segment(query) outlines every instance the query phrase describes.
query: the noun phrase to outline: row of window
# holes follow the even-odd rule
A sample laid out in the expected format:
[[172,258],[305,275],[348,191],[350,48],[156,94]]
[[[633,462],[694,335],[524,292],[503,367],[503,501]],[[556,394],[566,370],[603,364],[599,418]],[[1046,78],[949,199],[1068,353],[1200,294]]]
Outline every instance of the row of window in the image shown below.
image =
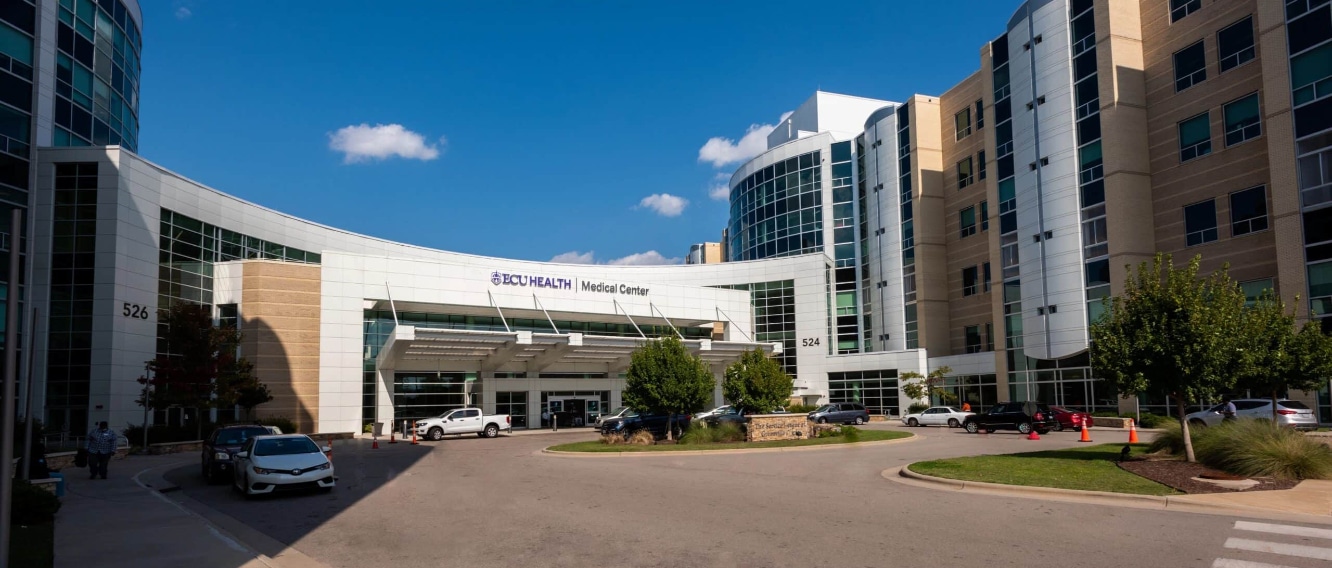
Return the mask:
[[[1262,131],[1259,95],[1255,92],[1228,103],[1222,106],[1224,140],[1227,148],[1261,136]],[[1212,153],[1210,110],[1177,123],[1179,142],[1180,161],[1185,162]]]
[[976,234],[977,230],[977,209],[979,209],[980,231],[988,231],[989,227],[988,216],[988,201],[982,201],[978,205],[966,207],[959,211],[959,216],[961,228],[960,234],[960,238],[965,238]]
[[958,191],[976,182],[985,180],[987,175],[986,160],[986,155],[984,150],[980,150],[975,157],[968,156],[957,163],[956,167],[958,178]]
[[[1231,236],[1236,237],[1265,230],[1269,227],[1267,202],[1264,185],[1229,194]],[[1219,240],[1215,198],[1184,207],[1186,246],[1195,246]]]
[[[1217,32],[1218,66],[1218,73],[1223,73],[1255,58],[1255,41],[1253,29],[1252,16],[1247,17]],[[1204,40],[1200,39],[1195,43],[1173,54],[1175,91],[1179,92],[1201,83],[1207,79],[1207,67]]]
[[964,268],[962,272],[963,292],[964,297],[975,295],[981,292],[989,293],[991,285],[991,269],[989,261],[979,266],[972,266]]

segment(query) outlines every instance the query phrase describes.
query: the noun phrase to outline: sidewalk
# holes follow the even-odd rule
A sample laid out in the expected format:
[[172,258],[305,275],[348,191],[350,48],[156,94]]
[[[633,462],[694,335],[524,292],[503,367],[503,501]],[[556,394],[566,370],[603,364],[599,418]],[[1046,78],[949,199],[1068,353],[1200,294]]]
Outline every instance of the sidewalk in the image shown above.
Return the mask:
[[66,493],[55,521],[55,568],[171,566],[187,566],[201,568],[278,568],[285,565],[250,548],[232,535],[159,490],[172,487],[160,477],[165,471],[195,462],[197,455],[133,456],[110,462],[108,480],[89,480],[86,469],[66,468]]

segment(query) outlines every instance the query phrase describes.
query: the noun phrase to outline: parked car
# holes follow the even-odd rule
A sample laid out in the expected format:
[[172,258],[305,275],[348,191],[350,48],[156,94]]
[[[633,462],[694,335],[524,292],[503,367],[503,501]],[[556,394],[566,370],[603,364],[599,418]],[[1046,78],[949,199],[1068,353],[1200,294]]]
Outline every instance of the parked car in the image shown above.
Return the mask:
[[961,427],[966,418],[975,414],[969,411],[963,412],[952,407],[943,406],[929,408],[918,413],[910,414],[902,417],[902,423],[908,426],[946,426],[952,428]]
[[484,415],[480,408],[461,408],[446,412],[437,417],[419,420],[415,422],[416,435],[436,442],[446,435],[459,435],[473,433],[481,437],[495,438],[501,430],[512,432],[511,419],[508,414]]
[[622,417],[628,413],[632,412],[630,408],[626,406],[622,406],[614,409],[608,413],[596,416],[592,425],[595,429],[600,430],[603,423],[609,420]]
[[327,448],[322,449],[306,435],[300,434],[282,435],[264,435],[249,439],[235,456],[237,465],[233,472],[233,487],[247,496],[270,493],[281,490],[317,489],[326,492],[331,491],[335,485],[334,467],[326,454]]
[[995,404],[986,414],[975,414],[966,418],[962,426],[970,433],[976,433],[982,430],[992,433],[999,429],[1012,429],[1024,434],[1030,433],[1033,429],[1040,434],[1044,434],[1055,428],[1057,421],[1049,406],[1043,403],[1026,401]]
[[264,427],[266,427],[272,435],[281,435],[285,433],[277,426],[268,425]]
[[809,420],[819,423],[845,423],[863,424],[869,421],[869,415],[863,404],[844,402],[825,404],[807,415]]
[[600,433],[604,435],[617,435],[628,438],[638,431],[645,430],[649,432],[657,439],[665,439],[669,427],[673,433],[673,437],[677,439],[688,429],[692,416],[687,414],[666,414],[640,413],[631,411],[624,416],[603,422]]
[[695,414],[692,420],[705,420],[710,417],[724,414],[735,409],[732,405],[723,405],[710,410]]
[[[1312,430],[1318,428],[1318,420],[1313,410],[1300,401],[1281,399],[1277,400],[1277,425],[1304,430]],[[1237,419],[1272,419],[1271,399],[1234,399]],[[1206,410],[1192,413],[1186,416],[1191,426],[1213,426],[1221,424],[1225,417],[1222,413],[1227,405],[1222,403]]]
[[267,427],[259,425],[232,425],[217,428],[203,442],[201,452],[201,468],[202,474],[206,481],[211,483],[225,474],[229,476],[235,465],[234,455],[251,439],[258,436],[269,435],[270,432]]
[[1050,409],[1055,414],[1056,424],[1054,431],[1058,432],[1069,429],[1080,432],[1084,425],[1088,426],[1092,425],[1092,416],[1086,412],[1071,410],[1064,407],[1056,406],[1051,406]]

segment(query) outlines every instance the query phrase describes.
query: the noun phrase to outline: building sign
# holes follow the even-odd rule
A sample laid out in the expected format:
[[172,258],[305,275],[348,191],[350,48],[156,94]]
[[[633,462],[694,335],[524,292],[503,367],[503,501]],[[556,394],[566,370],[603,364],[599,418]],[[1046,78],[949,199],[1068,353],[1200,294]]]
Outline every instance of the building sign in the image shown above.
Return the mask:
[[553,277],[538,275],[531,275],[504,273],[493,271],[490,277],[491,283],[496,286],[510,286],[530,288],[540,288],[560,290],[573,290],[591,293],[621,295],[647,296],[650,288],[616,283],[583,281],[576,287],[574,279]]
[[572,290],[574,286],[573,280],[566,278],[558,278],[536,275],[526,275],[503,273],[496,271],[491,274],[491,281],[493,285],[499,285],[553,289]]

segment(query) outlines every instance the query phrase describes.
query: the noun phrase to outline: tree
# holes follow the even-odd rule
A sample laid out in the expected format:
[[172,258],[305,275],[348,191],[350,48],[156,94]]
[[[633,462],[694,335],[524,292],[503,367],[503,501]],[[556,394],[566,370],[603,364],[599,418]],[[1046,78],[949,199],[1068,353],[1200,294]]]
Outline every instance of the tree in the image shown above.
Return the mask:
[[622,397],[624,404],[639,411],[670,414],[667,431],[668,439],[674,440],[674,414],[694,412],[702,409],[711,399],[716,382],[710,369],[698,357],[691,354],[678,338],[667,337],[659,340],[649,340],[632,353]]
[[1200,257],[1194,257],[1185,268],[1175,268],[1169,256],[1158,253],[1151,263],[1144,262],[1127,279],[1123,293],[1113,298],[1108,312],[1091,326],[1090,356],[1093,373],[1114,386],[1122,393],[1148,393],[1173,399],[1182,431],[1187,462],[1195,461],[1186,415],[1188,402],[1209,398],[1233,386],[1236,368],[1243,364],[1241,339],[1244,296],[1236,283],[1228,277],[1225,266],[1205,279],[1198,278]]
[[1262,294],[1253,305],[1245,309],[1243,318],[1245,347],[1243,351],[1243,362],[1237,369],[1236,388],[1268,396],[1272,403],[1272,425],[1277,423],[1277,399],[1290,390],[1318,391],[1332,373],[1332,338],[1324,334],[1318,321],[1309,321],[1297,330],[1294,311],[1288,313],[1282,300],[1269,289]]
[[[160,312],[160,321],[167,327],[166,342],[167,352],[147,362],[147,374],[137,380],[144,388],[139,404],[155,410],[176,407],[201,409],[241,405],[248,410],[271,399],[268,389],[253,376],[253,363],[236,354],[242,335],[233,327],[215,328],[209,306],[179,302]],[[195,423],[201,429],[202,418]]]
[[723,393],[726,399],[736,406],[748,412],[769,412],[784,405],[789,402],[792,390],[792,380],[773,359],[769,357],[759,348],[743,353],[740,359],[727,367],[724,374]]
[[927,399],[932,401],[937,397],[943,404],[950,404],[956,401],[957,396],[941,386],[946,375],[951,372],[951,367],[943,366],[929,373],[928,377],[913,371],[905,372],[900,375],[899,380],[902,384],[901,391],[913,400]]

